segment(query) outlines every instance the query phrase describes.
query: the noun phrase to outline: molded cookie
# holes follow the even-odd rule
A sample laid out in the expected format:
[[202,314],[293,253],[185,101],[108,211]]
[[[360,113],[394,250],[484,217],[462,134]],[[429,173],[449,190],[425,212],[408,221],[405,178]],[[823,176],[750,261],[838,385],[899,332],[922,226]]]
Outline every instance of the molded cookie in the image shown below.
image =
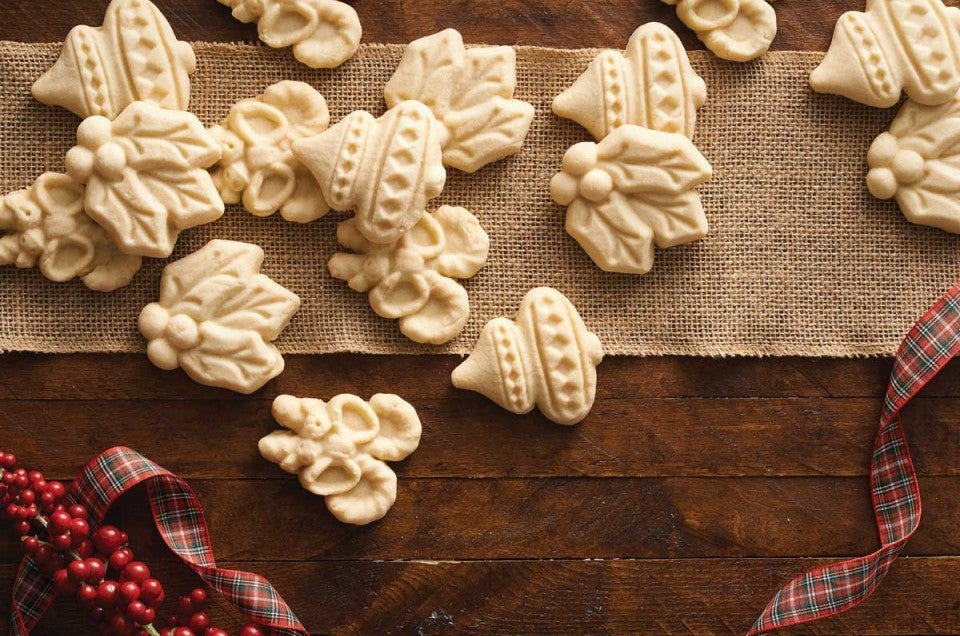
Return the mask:
[[465,49],[460,32],[448,29],[409,44],[398,68],[385,88],[387,106],[393,107],[406,100],[417,100],[427,104],[446,131],[442,142],[444,164],[466,172],[475,172],[487,164],[516,153],[520,150],[534,117],[533,105],[513,98],[516,87],[516,54],[512,47],[505,46]]
[[329,263],[330,272],[336,278],[347,281],[352,289],[362,293],[369,292],[370,305],[378,315],[390,319],[399,319],[402,333],[417,343],[442,345],[460,334],[469,316],[469,302],[466,290],[454,280],[473,277],[486,263],[489,250],[489,238],[473,215],[463,208],[443,206],[433,214],[425,213],[416,226],[407,232],[396,243],[385,245],[372,244],[358,232],[354,218],[343,222],[338,227],[338,242],[360,254],[334,254]]
[[80,277],[88,288],[98,291],[109,292],[128,284],[141,266],[141,257],[122,254],[101,229],[84,211],[84,188],[65,174],[47,173],[38,178],[31,188],[10,193],[0,199],[0,232],[5,233],[0,240],[0,266],[13,264],[21,268],[38,266],[43,276],[55,282],[64,282]]
[[671,28],[659,23],[648,23],[637,29],[630,38],[625,54],[610,50],[600,52],[573,86],[555,98],[552,109],[558,116],[572,120],[584,127],[599,141],[621,125],[633,124],[665,132],[680,133],[693,138],[698,110],[707,100],[706,84],[693,70],[683,45]]
[[596,390],[596,366],[603,360],[603,350],[599,338],[587,329],[575,307],[563,294],[552,288],[538,288],[529,292],[522,301],[516,321],[498,317],[486,325],[473,352],[451,375],[455,387],[479,392],[507,410],[519,414],[530,413],[536,405],[553,422],[564,425],[573,425],[583,420],[592,408]]
[[100,225],[124,253],[165,259],[172,253],[180,231],[219,219],[224,211],[224,204],[207,169],[220,159],[220,146],[194,115],[186,112],[163,109],[145,102],[133,102],[112,122],[104,117],[96,116],[85,119],[77,130],[78,143],[66,156],[67,173],[78,182],[86,185],[85,205],[87,213]]
[[149,0],[114,0],[108,6],[102,27],[77,26],[68,34],[62,53],[53,67],[37,80],[32,89],[34,97],[42,103],[64,107],[82,118],[98,115],[113,119],[134,101],[146,101],[165,108],[187,110],[190,94],[190,76],[196,69],[195,53],[188,43],[177,40],[169,24],[159,10]]
[[563,158],[563,171],[554,177],[551,183],[552,196],[558,204],[568,206],[566,228],[602,270],[645,275],[654,265],[654,247],[667,248],[702,239],[708,234],[708,224],[696,187],[710,179],[713,169],[690,140],[681,135],[659,132],[628,124],[617,129],[598,144],[587,142],[574,145]]
[[321,188],[325,199],[331,208],[338,211],[356,210],[357,230],[372,243],[385,244],[395,242],[419,221],[429,200],[438,197],[445,185],[446,173],[442,163],[441,143],[443,130],[427,106],[417,101],[405,101],[394,107],[378,119],[363,111],[354,112],[322,134],[294,142],[293,149],[295,157],[311,171]]
[[684,24],[695,32],[700,40],[718,57],[731,61],[744,62],[756,59],[766,53],[777,33],[777,17],[775,11],[768,3],[775,0],[661,0],[667,4],[677,6],[677,15]]
[[880,135],[874,142],[868,154],[868,162],[871,169],[867,177],[867,183],[872,195],[882,199],[896,199],[905,217],[914,223],[936,227],[952,233],[960,233],[960,153],[956,141],[960,135],[960,96],[955,96],[951,101],[940,106],[926,106],[909,101],[905,104],[887,132]]
[[293,47],[293,53],[297,60],[312,68],[335,68],[357,53],[362,35],[362,28],[356,11],[348,4],[334,0],[217,0],[222,4],[232,8],[232,16],[244,23],[257,22],[260,39],[269,46],[275,48]]
[[278,423],[288,429],[271,433],[259,441],[259,451],[264,458],[279,465],[286,472],[298,475],[301,485],[311,493],[324,497],[329,510],[341,522],[362,526],[381,519],[395,503],[397,492],[397,476],[385,462],[403,460],[418,448],[421,436],[421,423],[413,407],[396,395],[376,394],[367,402],[354,395],[342,394],[325,403],[321,400],[282,395],[273,400],[273,414]]
[[221,125],[213,127],[210,132],[219,141],[222,151],[221,161],[211,175],[225,203],[234,204],[241,202],[247,211],[257,216],[269,216],[280,210],[284,219],[303,223],[322,218],[329,210],[320,188],[308,170],[293,156],[292,145],[295,140],[321,133],[329,127],[329,114],[325,98],[311,86],[303,82],[283,81],[268,87],[263,95],[256,99],[242,101],[233,106],[228,117]]
[[919,104],[940,105],[953,98],[960,86],[960,9],[945,6],[941,0],[867,0],[866,12],[846,12],[838,20],[830,47],[821,65],[811,73],[810,86],[818,92],[841,95],[870,106],[885,108],[893,106],[900,100],[901,90]]
[[277,338],[300,307],[300,298],[259,272],[264,258],[263,250],[256,245],[224,240],[213,240],[196,252],[165,267],[161,281],[160,300],[145,307],[139,318],[139,330],[149,342],[147,352],[152,363],[164,370],[171,370],[181,367],[195,382],[247,394],[254,392],[283,371],[284,360],[272,342]]

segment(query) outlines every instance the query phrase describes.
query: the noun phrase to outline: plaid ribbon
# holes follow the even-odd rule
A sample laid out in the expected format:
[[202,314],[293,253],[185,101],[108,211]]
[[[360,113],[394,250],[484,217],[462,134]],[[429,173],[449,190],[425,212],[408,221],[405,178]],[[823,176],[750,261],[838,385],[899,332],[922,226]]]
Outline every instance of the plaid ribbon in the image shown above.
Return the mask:
[[[208,584],[219,592],[242,613],[246,619],[272,629],[275,636],[306,636],[307,632],[279,594],[264,577],[252,573],[218,568],[210,544],[209,532],[198,500],[187,482],[128,448],[119,447],[108,450],[92,460],[75,481],[70,491],[71,499],[87,508],[92,529],[98,527],[117,498],[139,484],[145,482],[156,527],[169,548]],[[21,563],[13,586],[12,633],[16,636],[27,636],[55,598],[52,581],[41,573],[31,558],[27,557]]]
[[871,463],[871,484],[873,507],[882,547],[872,554],[818,568],[796,578],[778,592],[747,635],[754,636],[836,615],[857,606],[874,592],[919,525],[921,514],[921,499],[917,478],[899,416],[906,404],[960,352],[960,283],[956,283],[913,327],[898,351],[887,392]]

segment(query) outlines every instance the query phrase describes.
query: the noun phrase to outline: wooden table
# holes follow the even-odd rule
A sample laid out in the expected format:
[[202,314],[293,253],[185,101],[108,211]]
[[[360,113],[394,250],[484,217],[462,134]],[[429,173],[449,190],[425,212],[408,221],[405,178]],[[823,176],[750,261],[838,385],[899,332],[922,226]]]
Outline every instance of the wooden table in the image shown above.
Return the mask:
[[[817,563],[868,552],[878,546],[868,496],[867,467],[890,360],[765,359],[609,359],[601,366],[598,402],[588,421],[572,430],[553,426],[537,415],[518,418],[448,384],[455,357],[289,356],[286,374],[251,398],[210,389],[152,367],[143,355],[12,355],[0,357],[0,444],[51,477],[69,479],[91,455],[115,444],[130,445],[190,480],[206,509],[218,558],[226,565],[262,572],[272,581],[314,633],[696,633],[744,633],[780,584]],[[279,393],[326,397],[345,391],[367,396],[382,389],[398,392],[417,406],[425,425],[421,450],[398,467],[401,495],[385,521],[361,529],[336,523],[316,498],[257,455],[256,440],[273,428],[269,401]],[[960,428],[960,366],[946,372],[907,413],[906,423],[925,495],[924,524],[878,593],[860,608],[796,633],[904,634],[960,633]],[[622,47],[635,26],[653,19],[674,27],[691,49],[701,45],[657,0],[355,0],[368,41],[405,42],[448,26],[460,29],[468,42]],[[75,23],[99,25],[107,0],[6,0],[0,4],[0,40],[59,41]],[[835,20],[844,10],[862,8],[862,0],[785,0],[777,4],[781,27],[776,49],[826,50]],[[159,4],[182,40],[254,41],[255,30],[230,19],[229,11],[212,0],[160,0]],[[123,499],[111,519],[131,531],[138,556],[149,563],[171,592],[186,591],[196,580],[162,548],[149,522],[142,491]],[[58,602],[37,634],[93,633],[72,602]],[[18,554],[9,532],[0,539],[0,631],[7,625],[9,588]],[[221,601],[213,609],[226,628],[238,624]]]

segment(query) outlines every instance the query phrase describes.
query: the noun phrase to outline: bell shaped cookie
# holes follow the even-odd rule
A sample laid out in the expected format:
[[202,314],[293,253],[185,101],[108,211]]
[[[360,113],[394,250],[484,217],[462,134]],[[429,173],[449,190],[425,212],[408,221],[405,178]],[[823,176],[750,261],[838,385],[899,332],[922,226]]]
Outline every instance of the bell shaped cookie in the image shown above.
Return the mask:
[[397,495],[397,476],[385,462],[403,460],[417,449],[421,436],[421,423],[413,407],[396,395],[376,394],[367,402],[353,395],[346,394],[335,397],[325,404],[322,400],[282,395],[273,400],[273,416],[286,429],[269,434],[259,441],[259,451],[264,458],[279,465],[286,472],[298,475],[301,485],[311,493],[324,497],[329,510],[341,522],[358,525],[365,525],[381,519],[395,503]]
[[696,187],[712,178],[712,168],[690,140],[680,134],[659,132],[627,124],[615,130],[598,144],[586,142],[572,146],[563,159],[563,169],[551,182],[552,196],[558,204],[568,206],[566,229],[581,245],[600,268],[606,271],[642,275],[650,271],[654,263],[654,247],[667,248],[702,239],[708,234],[708,223]]
[[415,342],[438,345],[450,341],[461,332],[469,317],[469,302],[466,290],[455,280],[473,277],[486,263],[489,250],[489,238],[473,215],[463,208],[443,206],[434,213],[425,213],[418,223],[395,243],[384,245],[371,244],[357,230],[355,218],[344,221],[338,227],[338,242],[360,254],[334,254],[329,263],[330,272],[336,278],[347,281],[352,289],[369,295],[370,304],[377,314],[387,319],[398,319],[402,333]]
[[480,392],[506,410],[519,414],[527,414],[537,406],[549,420],[562,425],[575,425],[587,416],[594,402],[596,390],[596,366],[603,360],[603,350],[599,338],[587,329],[573,304],[562,293],[550,288],[538,288],[529,292],[523,300],[515,322],[505,318],[494,319],[486,325],[473,352],[451,375],[454,387]]
[[38,178],[31,188],[10,193],[0,199],[0,265],[15,265],[21,268],[38,266],[42,274],[51,281],[62,283],[79,277],[89,289],[108,292],[127,285],[141,268],[141,257],[122,254],[104,232],[84,211],[84,187],[65,174],[47,173]]
[[260,39],[269,46],[275,48],[293,47],[293,53],[297,60],[312,68],[335,68],[357,53],[362,35],[362,27],[356,11],[348,4],[334,0],[217,0],[232,9],[232,15],[238,20],[245,23],[256,22]]
[[509,46],[465,48],[461,34],[452,28],[415,41],[408,45],[400,64],[385,89],[385,97],[389,108],[408,100],[418,100],[429,106],[438,121],[445,129],[442,142],[444,164],[466,172],[475,172],[487,164],[517,153],[520,149],[536,113],[532,105],[513,98],[516,87],[516,55],[514,49]]
[[165,259],[172,253],[180,231],[220,219],[225,208],[207,169],[220,160],[220,146],[194,115],[186,112],[164,109],[146,102],[133,102],[114,121],[98,116],[89,117],[80,124],[77,135],[78,143],[66,156],[67,173],[79,183],[86,185],[85,209],[124,253]]
[[707,101],[706,83],[693,70],[683,45],[671,28],[659,23],[648,23],[637,29],[630,39],[625,54],[609,50],[601,52],[590,64],[573,86],[556,97],[552,108],[556,115],[576,122],[588,130],[599,141],[621,126],[631,124],[669,133],[679,133],[693,139],[698,109]]
[[822,63],[811,73],[810,86],[818,92],[840,95],[870,106],[888,108],[897,104],[903,90],[913,101],[926,105],[940,105],[952,99],[960,86],[960,9],[945,6],[941,0],[867,0],[865,12],[846,12],[838,20],[830,47]]
[[370,242],[378,244],[393,243],[417,223],[425,211],[428,201],[439,196],[445,184],[446,173],[442,163],[442,128],[426,105],[415,100],[399,103],[378,119],[363,111],[354,112],[323,133],[293,143],[294,156],[311,171],[320,186],[326,201],[331,208],[338,211],[356,210],[357,229]]
[[283,81],[269,87],[260,98],[241,101],[232,107],[227,120],[209,131],[220,142],[222,157],[219,164],[211,173],[220,194],[226,204],[242,203],[245,210],[256,216],[269,216],[279,211],[286,220],[303,223],[322,218],[329,210],[318,184],[308,170],[293,156],[292,144],[299,139],[321,133],[329,127],[329,114],[325,98],[311,86],[303,82]]
[[777,33],[777,17],[775,11],[768,3],[775,0],[661,0],[668,5],[676,5],[678,18],[688,27],[695,32],[700,40],[719,58],[739,62],[746,62],[760,57],[767,52]]
[[134,101],[143,101],[174,110],[187,110],[190,96],[190,76],[196,69],[195,53],[189,44],[178,40],[161,12],[148,0],[114,0],[108,5],[102,27],[76,26],[68,35],[62,52],[54,66],[37,80],[32,89],[35,98],[45,104],[64,107],[81,117],[100,116],[113,119]]
[[213,240],[196,252],[165,267],[161,281],[160,300],[144,307],[139,319],[139,330],[148,341],[147,354],[153,364],[164,370],[171,370],[181,367],[196,382],[245,394],[253,393],[282,372],[284,365],[282,356],[272,342],[278,337],[300,307],[300,298],[260,272],[264,257],[262,249],[256,245],[224,240]]

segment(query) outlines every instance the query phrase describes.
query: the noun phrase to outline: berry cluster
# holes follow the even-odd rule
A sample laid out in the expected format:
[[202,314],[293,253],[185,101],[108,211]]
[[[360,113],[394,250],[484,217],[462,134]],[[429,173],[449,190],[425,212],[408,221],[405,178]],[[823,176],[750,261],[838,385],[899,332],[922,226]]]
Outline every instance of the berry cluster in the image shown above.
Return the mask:
[[[13,523],[14,530],[20,536],[23,552],[31,555],[42,572],[53,579],[57,594],[74,597],[101,634],[111,636],[229,636],[228,632],[212,625],[204,609],[208,598],[204,589],[196,589],[178,599],[175,615],[158,631],[158,611],[166,596],[161,582],[152,577],[148,566],[134,559],[134,551],[129,547],[127,534],[110,525],[101,526],[91,535],[87,511],[83,506],[70,502],[64,485],[57,481],[46,481],[41,473],[20,468],[14,455],[0,450],[0,514]],[[240,629],[240,636],[263,636],[263,630],[249,623]]]

